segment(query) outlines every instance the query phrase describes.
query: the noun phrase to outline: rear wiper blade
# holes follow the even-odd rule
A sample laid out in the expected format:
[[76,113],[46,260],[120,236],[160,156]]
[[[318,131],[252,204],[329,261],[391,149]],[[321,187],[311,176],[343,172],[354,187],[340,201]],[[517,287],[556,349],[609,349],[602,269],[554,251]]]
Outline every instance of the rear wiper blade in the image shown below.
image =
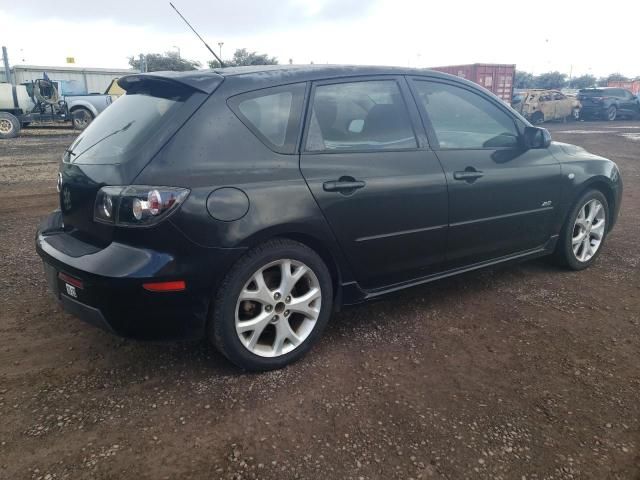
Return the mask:
[[[135,120],[131,121],[121,128],[110,133],[96,142],[85,149],[81,153],[81,155],[85,153],[100,143],[117,134],[123,132],[127,131],[135,122]],[[76,156],[77,154],[67,149],[72,155]]]
[[74,156],[78,155],[71,150],[72,149],[67,148],[66,150],[65,148],[65,153],[67,153]]

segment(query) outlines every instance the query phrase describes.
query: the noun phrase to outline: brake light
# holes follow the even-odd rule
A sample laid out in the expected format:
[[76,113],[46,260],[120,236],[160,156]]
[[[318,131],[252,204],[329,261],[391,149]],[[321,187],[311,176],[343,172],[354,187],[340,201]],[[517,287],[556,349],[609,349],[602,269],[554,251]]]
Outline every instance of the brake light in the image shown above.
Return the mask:
[[78,288],[82,289],[84,288],[83,283],[81,280],[75,278],[61,272],[58,274],[58,278],[64,282]]
[[186,285],[185,281],[180,280],[180,281],[157,282],[149,283],[144,283],[142,287],[146,290],[154,292],[169,292],[182,291],[186,289]]
[[114,224],[118,226],[139,227],[154,225],[171,214],[188,197],[189,189],[174,187],[131,186],[127,187],[102,187],[96,197],[94,212],[94,220],[104,223]]

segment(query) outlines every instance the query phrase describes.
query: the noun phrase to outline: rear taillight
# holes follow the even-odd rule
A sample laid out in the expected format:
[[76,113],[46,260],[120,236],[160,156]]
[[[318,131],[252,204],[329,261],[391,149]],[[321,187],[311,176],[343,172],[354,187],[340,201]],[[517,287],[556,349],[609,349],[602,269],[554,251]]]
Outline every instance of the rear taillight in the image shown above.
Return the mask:
[[94,209],[94,220],[119,226],[134,227],[143,227],[153,225],[170,215],[187,197],[189,193],[188,189],[173,187],[140,186],[114,187],[102,187],[96,197]]

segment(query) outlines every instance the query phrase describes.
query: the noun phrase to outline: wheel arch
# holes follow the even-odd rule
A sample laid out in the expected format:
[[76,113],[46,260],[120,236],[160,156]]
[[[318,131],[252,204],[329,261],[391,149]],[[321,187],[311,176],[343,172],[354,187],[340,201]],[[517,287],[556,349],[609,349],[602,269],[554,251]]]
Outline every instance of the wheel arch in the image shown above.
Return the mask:
[[334,309],[339,309],[342,303],[342,286],[349,274],[349,269],[344,260],[338,246],[333,244],[334,240],[332,237],[329,243],[315,232],[310,233],[301,229],[282,226],[281,227],[259,232],[251,236],[243,242],[243,246],[251,249],[271,240],[276,239],[285,239],[298,242],[306,246],[319,255],[329,270],[334,290]]
[[330,249],[322,242],[313,236],[306,234],[295,232],[288,233],[282,234],[277,237],[287,239],[301,243],[313,250],[318,254],[326,265],[330,272],[334,289],[336,292],[340,289],[341,277],[340,268]]
[[572,205],[583,195],[589,190],[596,190],[601,192],[605,197],[607,201],[608,207],[609,221],[607,227],[607,231],[610,231],[613,227],[612,217],[617,207],[616,203],[617,203],[615,192],[610,180],[605,177],[596,177],[586,182],[577,191],[571,204]]
[[85,102],[78,104],[74,104],[71,108],[70,106],[69,112],[72,113],[80,109],[83,109],[89,111],[94,118],[98,115],[97,109],[92,105],[89,103],[83,103]]

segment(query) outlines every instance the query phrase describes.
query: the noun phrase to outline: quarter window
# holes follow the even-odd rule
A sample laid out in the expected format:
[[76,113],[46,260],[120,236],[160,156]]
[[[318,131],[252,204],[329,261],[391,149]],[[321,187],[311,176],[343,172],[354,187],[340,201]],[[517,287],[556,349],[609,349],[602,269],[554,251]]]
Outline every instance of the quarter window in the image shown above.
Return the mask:
[[262,141],[273,150],[282,153],[294,153],[296,146],[299,130],[301,113],[304,96],[305,84],[295,84],[244,93],[229,99],[229,106],[249,129]]
[[291,111],[292,97],[291,92],[282,92],[242,101],[238,106],[239,110],[253,126],[273,144],[279,146],[284,145],[286,133],[286,129]]
[[306,147],[307,151],[381,150],[416,148],[417,144],[409,116],[397,83],[392,80],[382,80],[323,85],[316,87],[308,131]]
[[416,89],[420,102],[426,111],[438,141],[440,149],[472,149],[495,148],[512,148],[518,146],[518,133],[513,119],[507,114],[491,102],[477,94],[463,88],[441,83],[422,81],[415,81]]

